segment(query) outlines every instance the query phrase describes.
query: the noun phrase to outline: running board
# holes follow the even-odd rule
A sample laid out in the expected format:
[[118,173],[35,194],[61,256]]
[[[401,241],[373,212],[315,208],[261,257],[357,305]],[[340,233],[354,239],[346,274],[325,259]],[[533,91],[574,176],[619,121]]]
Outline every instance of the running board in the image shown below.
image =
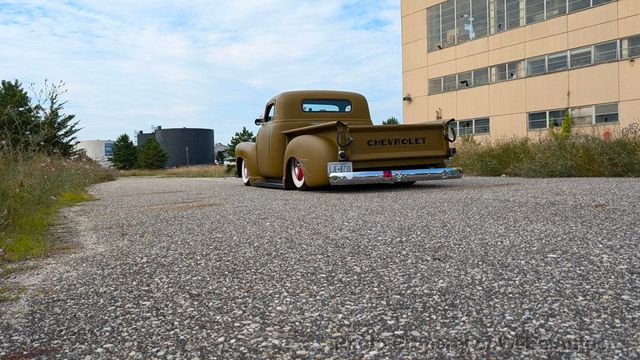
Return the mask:
[[251,185],[254,185],[258,187],[272,188],[279,189],[283,189],[284,187],[282,183],[282,180],[277,178],[269,178],[267,179],[263,179],[260,181],[256,181],[251,183]]

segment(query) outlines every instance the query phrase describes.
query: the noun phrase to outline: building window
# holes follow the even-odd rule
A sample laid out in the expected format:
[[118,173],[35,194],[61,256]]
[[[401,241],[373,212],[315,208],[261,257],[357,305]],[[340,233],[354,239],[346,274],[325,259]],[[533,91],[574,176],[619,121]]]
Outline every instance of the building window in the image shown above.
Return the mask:
[[570,67],[573,68],[587,66],[592,64],[592,46],[576,49],[570,51]]
[[520,0],[505,0],[506,8],[506,16],[507,30],[512,29],[518,27],[522,25],[521,14],[520,4]]
[[470,32],[475,34],[473,38],[487,37],[488,32],[488,4],[486,0],[471,0],[472,21],[470,21],[471,28]]
[[473,21],[471,14],[471,5],[470,0],[456,0],[456,17],[457,43],[462,43],[466,41],[471,40],[475,38],[475,34],[472,27]]
[[544,56],[539,56],[541,57],[531,58],[527,60],[527,71],[529,76],[539,75],[540,74],[544,74],[546,71],[546,57]]
[[508,63],[507,65],[508,79],[511,80],[524,77],[525,75],[525,61],[515,61],[517,62]]
[[633,58],[640,56],[640,36],[630,38],[621,40],[621,59]]
[[430,51],[435,50],[442,47],[441,33],[441,29],[440,4],[432,7],[427,10],[428,18],[428,50]]
[[455,11],[455,4],[454,0],[449,0],[441,4],[441,17],[442,39],[442,46],[446,47],[448,46],[452,46],[456,44],[456,31],[455,24],[456,20]]
[[547,68],[549,73],[557,71],[565,70],[568,66],[567,61],[567,52],[562,52],[553,54],[547,56],[547,64],[548,62]]
[[[576,126],[618,122],[618,103],[612,103],[571,109],[572,124]],[[560,128],[568,110],[551,110],[553,111],[528,113],[528,129],[533,130],[551,128]]]
[[546,19],[548,19],[566,14],[567,4],[567,0],[546,0]]
[[592,0],[568,0],[569,6],[569,11],[572,12],[580,10],[587,8],[591,6],[590,1]]
[[469,136],[473,135],[473,121],[460,121],[458,124],[458,134],[461,136]]
[[523,25],[537,22],[563,15],[567,13],[607,3],[614,0],[448,0],[436,5],[429,7],[427,13],[428,51],[433,51],[482,37],[518,27]]
[[618,50],[618,41],[611,42],[597,45],[594,46],[594,63],[601,63],[606,62],[613,61],[617,60]]
[[615,104],[611,104],[599,105],[595,106],[595,124],[603,123],[618,122],[618,103],[613,103]]
[[491,82],[496,82],[503,81],[507,79],[507,64],[500,64],[491,67]]
[[545,0],[526,0],[526,23],[528,24],[545,20],[545,3],[544,5]]
[[555,111],[549,111],[549,116],[548,127],[561,127],[566,114],[566,110],[557,110]]
[[489,118],[486,118],[482,119],[475,119],[474,122],[474,134],[488,134],[490,131],[490,125]]
[[489,83],[489,72],[488,68],[481,68],[483,69],[474,70],[473,73],[474,82],[474,86],[480,86],[485,85]]
[[490,134],[490,122],[489,118],[479,118],[481,119],[476,119],[460,121],[456,122],[451,125],[456,131],[459,136],[470,136],[475,135]]
[[456,82],[457,82],[456,75],[451,75],[443,77],[443,92],[454,91],[457,89]]
[[437,78],[435,79],[430,79],[429,82],[429,94],[437,94],[442,92],[442,78]]
[[473,81],[472,72],[468,72],[464,73],[458,74],[458,80],[457,78],[458,84],[458,89],[462,89],[474,86],[473,85]]
[[584,125],[589,125],[593,124],[593,107],[589,106],[591,107],[587,107],[577,108],[571,109],[572,124],[577,126]]
[[528,126],[529,130],[542,129],[547,128],[547,112],[540,112],[536,113],[532,113],[528,114]]

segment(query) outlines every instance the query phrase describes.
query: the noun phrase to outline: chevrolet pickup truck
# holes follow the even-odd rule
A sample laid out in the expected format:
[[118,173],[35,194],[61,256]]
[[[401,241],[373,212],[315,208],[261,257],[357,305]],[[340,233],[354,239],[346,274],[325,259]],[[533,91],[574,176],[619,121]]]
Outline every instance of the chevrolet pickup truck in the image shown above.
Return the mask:
[[235,151],[237,170],[236,176],[242,178],[244,185],[250,185],[304,190],[308,188],[335,185],[390,183],[409,185],[422,180],[457,179],[462,177],[461,170],[447,166],[445,162],[455,154],[455,148],[450,146],[456,135],[449,122],[405,125],[373,125],[365,97],[353,92],[315,90],[311,91],[293,91],[281,93],[267,102],[263,116],[254,122],[260,127],[255,142],[244,142],[237,145]]

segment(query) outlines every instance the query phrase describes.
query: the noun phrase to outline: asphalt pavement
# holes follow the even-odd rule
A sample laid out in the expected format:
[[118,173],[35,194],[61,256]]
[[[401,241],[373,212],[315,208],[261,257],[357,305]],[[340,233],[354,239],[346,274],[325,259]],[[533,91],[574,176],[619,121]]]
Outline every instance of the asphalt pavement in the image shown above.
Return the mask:
[[304,192],[245,187],[239,179],[125,178],[91,188],[97,199],[64,211],[66,236],[74,248],[37,263],[36,269],[17,273],[7,281],[24,289],[20,302],[1,304],[0,358],[189,358],[438,358],[447,357],[598,358],[640,358],[640,179],[537,179],[469,177],[461,180],[416,183],[413,187],[353,187]]

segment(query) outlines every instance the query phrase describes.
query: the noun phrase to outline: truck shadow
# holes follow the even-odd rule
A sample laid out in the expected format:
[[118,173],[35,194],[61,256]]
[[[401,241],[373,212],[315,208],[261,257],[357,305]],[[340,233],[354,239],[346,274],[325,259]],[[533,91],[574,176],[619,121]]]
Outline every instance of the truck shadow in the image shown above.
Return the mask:
[[463,183],[426,182],[419,182],[409,186],[405,185],[387,184],[354,185],[340,186],[330,186],[310,190],[313,192],[320,193],[365,193],[388,192],[422,191],[435,189],[440,190],[451,190],[460,189],[465,187]]

